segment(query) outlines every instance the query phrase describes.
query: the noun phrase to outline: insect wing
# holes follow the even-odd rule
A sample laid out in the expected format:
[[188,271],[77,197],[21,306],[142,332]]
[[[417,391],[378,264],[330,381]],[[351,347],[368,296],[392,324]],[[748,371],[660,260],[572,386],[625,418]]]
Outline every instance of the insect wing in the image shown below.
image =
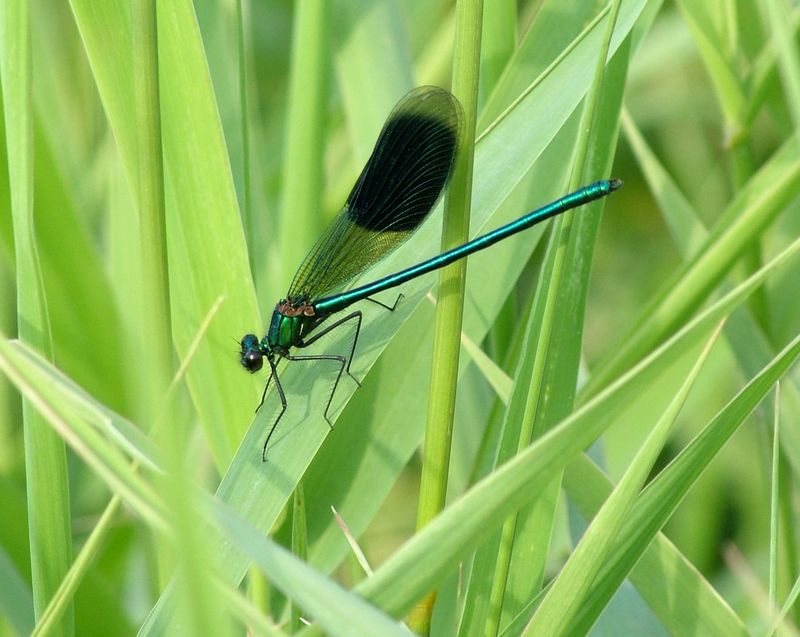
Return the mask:
[[425,86],[411,91],[396,106],[388,117],[369,159],[342,209],[301,265],[288,292],[289,299],[314,300],[343,288],[358,275],[401,245],[424,221],[433,209],[451,175],[459,141],[463,116],[460,104],[450,93],[437,87]]

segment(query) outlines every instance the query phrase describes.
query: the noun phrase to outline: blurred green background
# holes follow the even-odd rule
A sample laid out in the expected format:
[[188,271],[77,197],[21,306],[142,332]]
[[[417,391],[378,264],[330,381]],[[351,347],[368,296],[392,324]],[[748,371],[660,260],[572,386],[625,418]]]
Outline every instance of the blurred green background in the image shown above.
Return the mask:
[[[364,577],[330,517],[329,506],[343,510],[371,564],[378,566],[414,534],[433,308],[425,296],[434,278],[408,292],[408,304],[397,317],[370,312],[355,368],[365,387],[342,398],[343,413],[330,437],[319,414],[331,379],[303,371],[287,377],[298,413],[285,430],[286,465],[261,466],[259,442],[276,409],[260,414],[246,436],[265,377],[249,377],[239,367],[236,342],[246,331],[262,334],[274,304],[285,293],[296,266],[344,201],[392,104],[417,84],[450,86],[455,4],[444,0],[370,0],[311,2],[160,1],[159,6],[167,224],[175,363],[189,361],[188,378],[178,383],[166,428],[175,432],[152,438],[193,486],[226,494],[224,477],[250,490],[225,500],[257,508],[269,497],[272,509],[258,521],[282,543],[290,545],[285,501],[305,473],[311,564],[349,587]],[[625,59],[608,80],[610,100],[621,99],[621,118],[608,118],[612,105],[594,123],[611,138],[612,174],[591,173],[588,178],[620,177],[626,185],[606,202],[593,250],[585,305],[578,387],[603,369],[665,296],[687,279],[687,267],[725,242],[720,238],[755,201],[773,202],[749,238],[720,258],[720,270],[648,345],[643,343],[601,388],[799,237],[796,133],[800,120],[796,4],[771,0],[630,3]],[[150,430],[143,380],[151,372],[148,342],[142,340],[141,275],[132,158],[138,132],[133,106],[132,46],[128,3],[30,1],[33,210],[55,365],[103,407]],[[663,531],[754,635],[768,627],[773,397],[741,425],[670,518]],[[524,321],[545,255],[544,241],[506,247],[506,256],[476,258],[468,273],[503,281],[490,312],[473,293],[464,330],[493,364],[478,365],[463,351],[449,491],[455,500],[478,476],[504,409],[495,384],[513,376]],[[54,634],[135,635],[160,597],[176,561],[159,528],[125,506],[115,516],[74,597],[74,622],[57,625]],[[599,14],[604,2],[486,1],[477,133],[486,129]],[[770,278],[743,306],[762,340],[738,338],[733,330],[715,346],[650,475],[662,470],[770,358],[800,333],[797,262],[792,261]],[[33,627],[31,555],[22,408],[16,385],[0,374],[0,581],[0,636]],[[578,116],[556,113],[532,148],[534,156],[510,189],[502,190],[476,168],[475,180],[500,204],[473,213],[488,230],[566,191]],[[627,401],[590,454],[615,482],[619,480],[652,425],[686,376],[688,367],[675,364],[635,400]],[[70,542],[77,555],[116,490],[71,449],[67,452]],[[11,209],[14,154],[0,153],[0,332],[18,335],[19,294]],[[798,574],[794,541],[796,442],[795,371],[787,378],[779,587],[781,602]],[[631,590],[622,589],[591,634],[690,634],[652,610],[640,599],[630,602]],[[553,513],[553,537],[545,553],[545,582],[557,575],[584,524],[564,497]],[[382,272],[426,258],[438,248],[438,227],[429,224]],[[283,594],[251,575],[249,595],[279,621],[288,614]],[[454,634],[447,611],[437,609],[436,634]],[[454,570],[441,598],[463,595]],[[220,307],[205,335],[201,323],[219,299]],[[7,111],[0,134],[3,149],[11,137]],[[3,109],[9,104],[8,72],[3,83]],[[409,381],[414,364],[427,371]]]

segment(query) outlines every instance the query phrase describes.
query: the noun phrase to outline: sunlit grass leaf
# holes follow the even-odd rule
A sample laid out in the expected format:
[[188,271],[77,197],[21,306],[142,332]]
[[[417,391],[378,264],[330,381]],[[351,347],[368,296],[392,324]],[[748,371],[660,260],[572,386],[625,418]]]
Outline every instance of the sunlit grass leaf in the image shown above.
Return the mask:
[[730,204],[709,234],[704,246],[661,290],[642,311],[634,326],[598,365],[585,392],[591,394],[639,357],[690,315],[729,271],[737,259],[741,258],[789,201],[795,197],[800,181],[800,145],[795,138],[785,143],[755,175]]
[[544,596],[523,634],[558,634],[563,632],[581,610],[587,593],[593,581],[606,562],[611,549],[658,456],[663,449],[672,428],[722,327],[720,323],[663,414],[652,428],[622,477],[596,514],[584,534]]
[[[773,271],[774,266],[769,266],[708,309],[642,362],[532,445],[475,486],[408,542],[364,581],[356,586],[356,590],[392,615],[405,613],[415,601],[438,584],[457,560],[473,549],[501,524],[505,516],[536,497],[541,488],[550,481],[553,472],[560,471],[577,451],[586,447],[611,424],[614,415],[645,386],[652,382],[670,365],[711,330],[714,324],[745,299],[761,282],[766,272]],[[785,356],[775,365],[775,373],[784,372],[791,356]],[[798,240],[793,249],[795,253],[800,247]]]
[[[221,128],[199,33],[191,4],[182,1],[159,6],[159,34],[161,83],[170,90],[161,90],[166,184],[168,246],[172,300],[173,332],[178,353],[184,354],[203,317],[220,294],[226,299],[188,375],[189,388],[219,469],[223,470],[235,449],[257,399],[254,380],[229,371],[235,358],[231,341],[256,328],[259,323],[240,218]],[[100,5],[79,0],[72,4],[97,84],[130,182],[135,183],[135,163],[133,137],[131,55],[126,43],[130,41],[130,16],[116,5]]]
[[365,635],[410,636],[411,632],[353,593],[347,591],[322,574],[316,571],[287,550],[264,537],[262,533],[247,523],[232,510],[221,503],[214,501],[211,513],[216,523],[236,545],[240,547],[284,593],[310,614],[308,620],[325,629],[325,634],[336,635]]

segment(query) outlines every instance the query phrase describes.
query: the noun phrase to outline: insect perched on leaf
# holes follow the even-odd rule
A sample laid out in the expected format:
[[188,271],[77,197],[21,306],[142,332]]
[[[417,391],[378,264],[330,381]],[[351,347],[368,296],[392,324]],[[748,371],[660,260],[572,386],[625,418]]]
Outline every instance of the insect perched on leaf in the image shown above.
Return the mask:
[[[293,280],[286,297],[277,303],[265,336],[259,340],[255,334],[246,334],[241,341],[241,363],[250,373],[260,371],[265,358],[271,368],[261,404],[274,377],[282,407],[265,440],[262,457],[266,458],[268,443],[287,407],[286,397],[277,372],[277,361],[282,358],[292,361],[332,361],[338,364],[338,373],[324,412],[325,420],[333,427],[328,412],[341,376],[345,372],[358,382],[350,373],[350,365],[357,345],[363,312],[356,310],[329,322],[332,317],[357,302],[368,299],[393,311],[394,306],[388,306],[370,297],[456,261],[553,216],[606,196],[621,186],[620,180],[602,180],[584,187],[495,230],[411,267],[347,291],[346,286],[363,272],[401,245],[423,223],[435,206],[452,173],[460,139],[463,116],[462,107],[454,96],[441,88],[426,86],[413,90],[400,100],[388,117],[369,159],[342,209],[302,263]],[[354,337],[348,354],[296,355],[291,349],[304,349],[326,334],[347,323],[354,324]]]

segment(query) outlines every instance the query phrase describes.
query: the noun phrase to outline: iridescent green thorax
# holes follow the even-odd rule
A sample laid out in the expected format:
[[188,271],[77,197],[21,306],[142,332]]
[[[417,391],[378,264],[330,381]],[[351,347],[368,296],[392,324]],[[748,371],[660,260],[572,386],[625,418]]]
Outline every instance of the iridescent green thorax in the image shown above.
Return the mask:
[[283,353],[302,342],[303,336],[315,325],[320,322],[313,306],[306,302],[294,302],[290,299],[283,299],[276,306],[272,316],[266,339],[271,348]]

